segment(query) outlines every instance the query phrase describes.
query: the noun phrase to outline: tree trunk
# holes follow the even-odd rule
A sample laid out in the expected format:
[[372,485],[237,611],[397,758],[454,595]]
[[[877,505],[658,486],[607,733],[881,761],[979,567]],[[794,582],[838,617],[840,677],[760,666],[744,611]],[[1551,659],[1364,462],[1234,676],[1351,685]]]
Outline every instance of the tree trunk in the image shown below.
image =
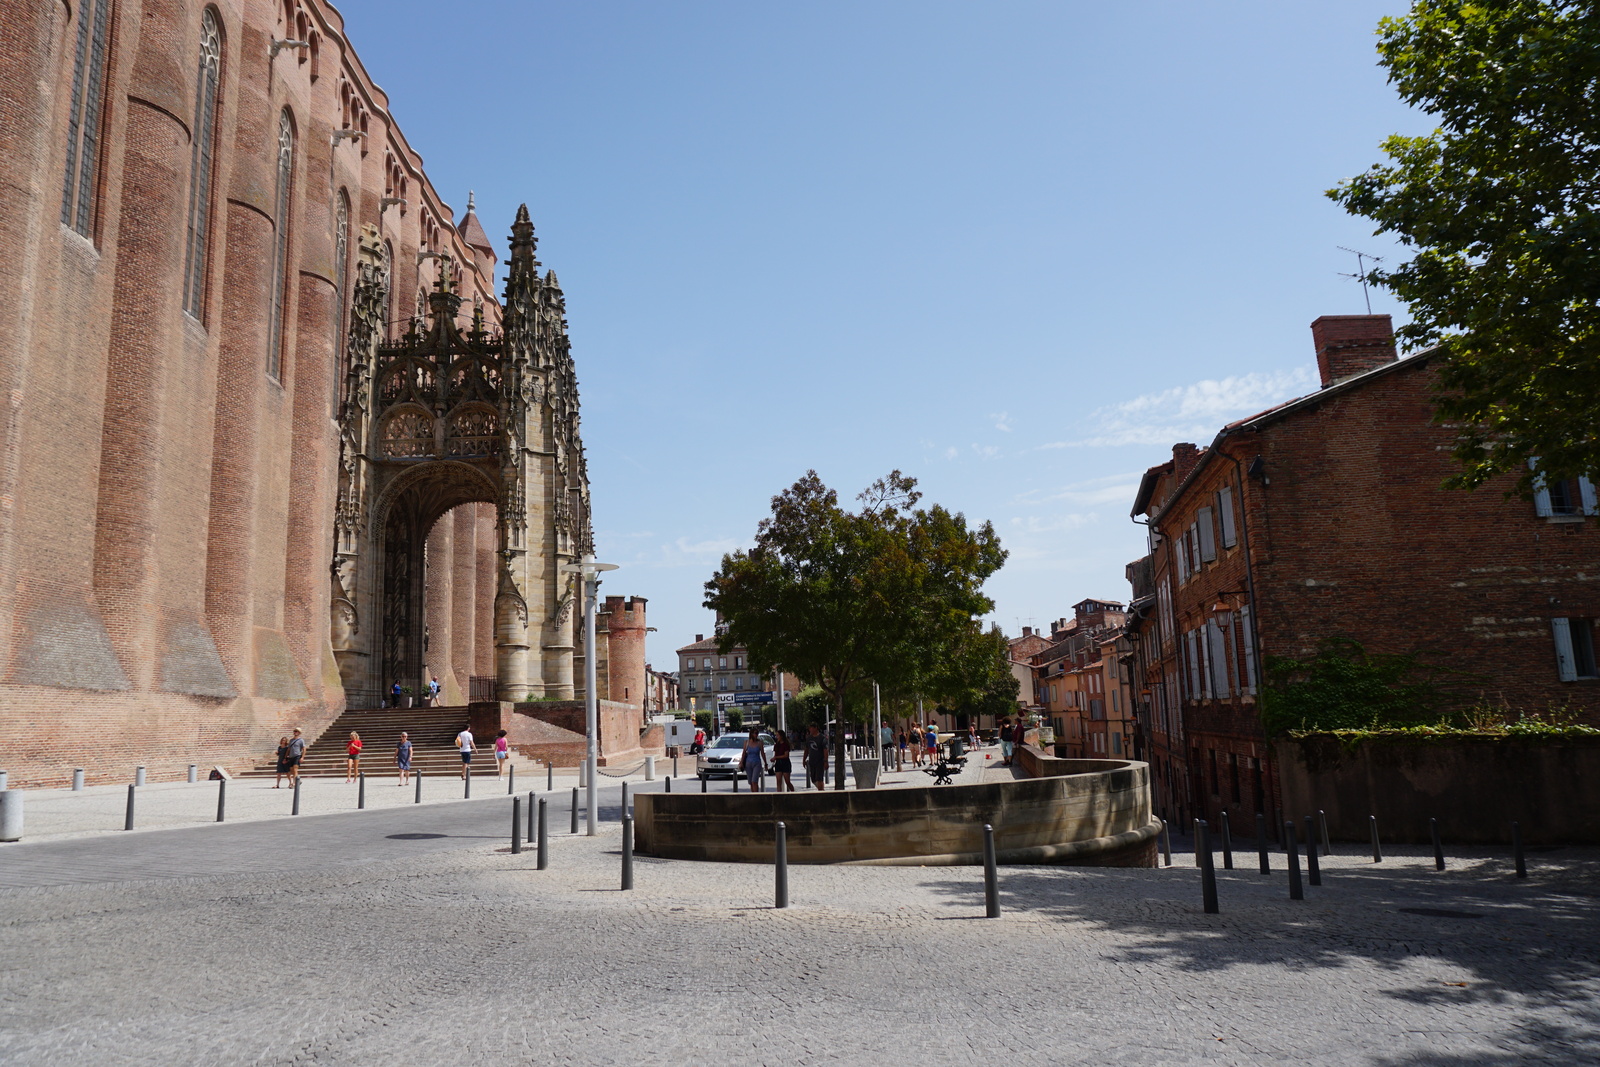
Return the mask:
[[843,687],[840,687],[835,718],[834,754],[835,758],[835,789],[840,790],[845,790],[845,761],[844,718],[845,700]]

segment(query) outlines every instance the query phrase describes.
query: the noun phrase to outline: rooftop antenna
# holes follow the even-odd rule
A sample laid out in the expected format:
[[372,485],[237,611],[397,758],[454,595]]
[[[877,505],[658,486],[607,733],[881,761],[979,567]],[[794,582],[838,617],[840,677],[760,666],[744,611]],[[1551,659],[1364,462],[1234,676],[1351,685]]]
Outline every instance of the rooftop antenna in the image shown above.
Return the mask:
[[1366,253],[1343,246],[1335,246],[1341,250],[1357,256],[1358,262],[1358,273],[1353,274],[1340,272],[1340,276],[1358,280],[1362,285],[1367,314],[1372,314],[1368,287],[1367,275],[1364,262],[1369,260],[1375,263],[1382,262],[1382,257]]

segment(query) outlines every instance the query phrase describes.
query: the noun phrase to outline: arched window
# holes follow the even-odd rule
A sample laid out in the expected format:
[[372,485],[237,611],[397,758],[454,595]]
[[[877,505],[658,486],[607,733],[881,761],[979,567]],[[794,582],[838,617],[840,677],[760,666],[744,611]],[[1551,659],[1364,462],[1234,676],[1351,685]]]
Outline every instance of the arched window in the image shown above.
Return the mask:
[[387,340],[392,336],[391,331],[395,319],[394,308],[394,292],[398,283],[392,243],[385,239],[384,246],[385,265],[388,273],[388,283],[385,293],[384,322],[384,336]]
[[267,369],[273,379],[281,381],[287,263],[290,228],[290,213],[295,133],[290,111],[286,108],[280,113],[275,204],[275,239]]
[[184,311],[198,319],[203,319],[207,252],[211,206],[211,191],[216,112],[220,79],[221,37],[214,9],[206,8],[202,18],[197,77],[193,148],[192,152],[183,302]]
[[73,63],[73,76],[61,222],[86,237],[91,235],[96,171],[108,37],[110,0],[84,0],[77,9],[78,24]]
[[334,287],[336,336],[334,340],[335,368],[334,396],[336,401],[342,397],[343,384],[347,371],[346,326],[346,284],[349,268],[349,237],[350,203],[347,191],[341,187],[338,196],[335,221]]

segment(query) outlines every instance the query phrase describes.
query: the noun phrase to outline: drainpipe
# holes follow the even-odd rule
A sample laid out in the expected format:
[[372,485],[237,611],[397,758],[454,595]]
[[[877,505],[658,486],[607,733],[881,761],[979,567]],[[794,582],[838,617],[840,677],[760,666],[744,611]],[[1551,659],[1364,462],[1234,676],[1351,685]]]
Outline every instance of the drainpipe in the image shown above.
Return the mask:
[[[1259,713],[1264,674],[1264,666],[1259,637],[1261,618],[1257,607],[1249,531],[1248,510],[1243,489],[1243,473],[1240,459],[1235,455],[1229,454],[1235,469],[1236,487],[1239,499],[1239,513],[1241,536],[1246,568],[1246,591],[1251,613],[1250,642],[1256,670],[1256,700]],[[1263,794],[1266,799],[1268,822],[1275,838],[1281,839],[1280,821],[1276,816],[1273,792],[1263,781]],[[1270,749],[1267,757],[1262,760],[1261,772],[1263,776],[1270,761]],[[1271,743],[1267,738],[1264,748]]]

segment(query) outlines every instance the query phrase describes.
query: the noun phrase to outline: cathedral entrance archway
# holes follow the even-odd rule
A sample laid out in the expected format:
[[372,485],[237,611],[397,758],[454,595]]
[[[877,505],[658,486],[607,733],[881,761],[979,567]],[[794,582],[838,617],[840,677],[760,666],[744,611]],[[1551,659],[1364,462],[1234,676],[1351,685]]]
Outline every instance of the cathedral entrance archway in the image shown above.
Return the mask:
[[349,368],[340,414],[341,450],[332,579],[333,647],[350,706],[371,705],[395,682],[421,693],[425,683],[426,538],[439,517],[466,503],[489,503],[495,506],[497,538],[494,581],[477,595],[493,598],[495,693],[500,700],[573,699],[577,639],[572,612],[573,578],[560,568],[591,548],[588,484],[578,424],[576,381],[566,334],[563,299],[553,272],[540,277],[531,223],[523,206],[515,222],[502,328],[496,331],[477,307],[469,325],[458,322],[462,299],[453,291],[450,257],[441,257],[439,279],[428,301],[428,321],[414,318],[404,335],[391,341],[382,336],[389,268],[375,230],[364,234],[351,314]]

